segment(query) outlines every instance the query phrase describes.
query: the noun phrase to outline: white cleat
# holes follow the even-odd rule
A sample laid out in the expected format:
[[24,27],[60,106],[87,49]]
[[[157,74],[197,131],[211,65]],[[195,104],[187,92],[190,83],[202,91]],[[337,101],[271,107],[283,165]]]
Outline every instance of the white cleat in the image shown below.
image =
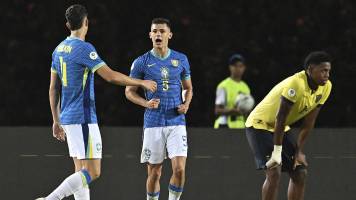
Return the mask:
[[45,200],[45,198],[36,198],[38,199],[34,199],[37,200]]

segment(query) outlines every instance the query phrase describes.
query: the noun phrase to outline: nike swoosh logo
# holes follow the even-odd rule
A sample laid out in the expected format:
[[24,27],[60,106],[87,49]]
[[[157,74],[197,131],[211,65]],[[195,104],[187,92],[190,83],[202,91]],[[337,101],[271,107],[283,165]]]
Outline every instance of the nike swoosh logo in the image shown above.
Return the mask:
[[152,63],[154,64],[149,64],[146,66],[150,67],[154,66],[156,63]]

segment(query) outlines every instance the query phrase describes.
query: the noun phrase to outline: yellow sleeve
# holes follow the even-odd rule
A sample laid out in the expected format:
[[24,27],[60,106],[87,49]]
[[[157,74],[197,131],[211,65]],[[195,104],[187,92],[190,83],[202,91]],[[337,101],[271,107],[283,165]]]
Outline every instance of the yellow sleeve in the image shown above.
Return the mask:
[[331,92],[332,86],[332,84],[329,80],[325,86],[325,89],[324,89],[322,98],[321,99],[319,104],[322,105],[325,103],[329,96]]
[[283,87],[282,93],[281,95],[290,101],[294,103],[299,99],[302,94],[300,87],[300,85],[298,81],[294,79],[291,80],[286,82],[284,86]]

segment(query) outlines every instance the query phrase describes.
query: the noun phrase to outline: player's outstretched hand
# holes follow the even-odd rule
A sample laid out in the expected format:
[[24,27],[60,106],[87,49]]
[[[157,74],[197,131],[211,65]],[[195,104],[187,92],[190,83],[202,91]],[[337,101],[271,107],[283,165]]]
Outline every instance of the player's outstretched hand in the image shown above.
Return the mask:
[[160,99],[153,99],[155,98],[152,99],[148,101],[146,107],[150,109],[157,109],[159,105],[160,101]]
[[177,110],[179,114],[186,114],[189,108],[187,105],[183,104],[179,105]]
[[65,133],[63,129],[59,123],[54,122],[52,127],[53,137],[54,137],[58,140],[61,141],[65,141]]
[[293,169],[297,169],[295,168],[300,165],[304,165],[306,168],[308,165],[308,163],[307,163],[305,154],[299,151],[295,154],[295,157],[294,162]]
[[157,89],[157,83],[151,80],[142,80],[142,87],[146,90],[150,90],[148,91],[155,92]]
[[274,149],[272,153],[271,157],[266,164],[267,169],[270,169],[280,166],[282,161],[282,146],[280,145],[274,145]]

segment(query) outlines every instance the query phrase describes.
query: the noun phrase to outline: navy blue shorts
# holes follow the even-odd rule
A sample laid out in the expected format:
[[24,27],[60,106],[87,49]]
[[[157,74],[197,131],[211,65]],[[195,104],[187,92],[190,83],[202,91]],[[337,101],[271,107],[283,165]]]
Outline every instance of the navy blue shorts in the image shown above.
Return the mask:
[[[254,155],[257,169],[266,169],[266,162],[268,161],[273,150],[274,143],[273,142],[273,133],[265,130],[257,129],[251,127],[246,129],[246,134],[249,145]],[[289,133],[285,133],[283,138],[282,161],[282,171],[290,172],[293,171],[294,157],[296,149],[296,139]]]

